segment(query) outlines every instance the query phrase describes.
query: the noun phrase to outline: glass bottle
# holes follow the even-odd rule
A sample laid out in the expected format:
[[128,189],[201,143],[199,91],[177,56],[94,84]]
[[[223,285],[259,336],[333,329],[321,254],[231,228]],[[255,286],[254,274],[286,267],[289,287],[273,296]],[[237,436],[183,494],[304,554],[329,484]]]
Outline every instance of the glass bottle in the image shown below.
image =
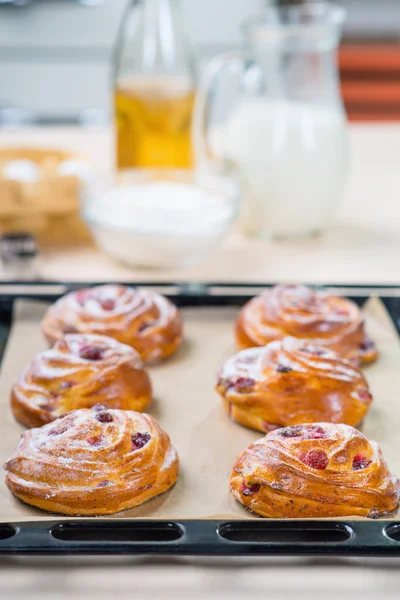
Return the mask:
[[120,44],[115,87],[116,132],[117,140],[117,165],[118,169],[131,168],[190,168],[192,164],[191,126],[195,92],[195,79],[194,58],[184,30],[181,0],[143,0],[131,6],[124,25]]

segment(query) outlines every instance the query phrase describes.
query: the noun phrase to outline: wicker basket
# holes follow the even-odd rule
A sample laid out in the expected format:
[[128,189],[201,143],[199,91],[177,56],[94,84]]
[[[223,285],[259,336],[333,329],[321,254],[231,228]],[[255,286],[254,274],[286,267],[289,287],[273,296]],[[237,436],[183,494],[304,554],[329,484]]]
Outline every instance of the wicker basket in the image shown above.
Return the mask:
[[[66,160],[78,158],[74,155],[58,150],[48,150],[32,148],[0,148],[0,233],[23,231],[37,235],[40,244],[64,244],[88,243],[91,239],[89,232],[79,216],[80,194],[82,182],[77,176],[60,174],[58,170],[61,163]],[[4,170],[10,162],[17,160],[26,160],[35,164],[39,170],[39,175],[34,181],[26,182],[6,177]]]

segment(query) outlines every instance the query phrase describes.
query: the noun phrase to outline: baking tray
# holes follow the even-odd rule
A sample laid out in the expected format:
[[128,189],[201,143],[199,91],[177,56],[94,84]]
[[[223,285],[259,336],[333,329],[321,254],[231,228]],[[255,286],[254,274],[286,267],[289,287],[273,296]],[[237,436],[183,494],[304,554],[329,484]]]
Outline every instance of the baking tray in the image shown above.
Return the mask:
[[[0,522],[0,554],[66,555],[70,554],[191,555],[239,556],[244,555],[295,555],[372,556],[400,556],[400,522],[381,520],[281,520],[263,519],[241,520],[221,518],[201,519],[119,519],[95,518],[87,519],[55,517],[41,521],[20,521]],[[149,283],[139,284],[170,297],[179,307],[233,307],[237,309],[249,299],[271,284],[165,283]],[[46,301],[53,301],[69,291],[100,283],[71,283],[5,282],[0,285],[0,359],[2,359],[10,332],[15,301],[20,299]],[[363,286],[325,285],[324,290],[347,296],[361,306],[371,297],[379,297],[400,336],[400,286]]]

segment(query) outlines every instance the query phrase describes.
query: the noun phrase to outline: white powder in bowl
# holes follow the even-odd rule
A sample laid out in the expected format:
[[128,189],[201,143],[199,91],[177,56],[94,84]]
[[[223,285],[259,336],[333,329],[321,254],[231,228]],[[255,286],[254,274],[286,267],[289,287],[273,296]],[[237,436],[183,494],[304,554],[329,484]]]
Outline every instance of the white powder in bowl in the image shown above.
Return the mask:
[[186,265],[196,263],[212,250],[222,238],[236,213],[235,197],[225,189],[221,193],[206,190],[193,184],[182,182],[161,181],[121,185],[111,189],[101,197],[95,197],[86,203],[85,216],[100,246],[110,254],[126,263],[137,266],[156,267],[169,267]]
[[140,233],[185,235],[200,234],[225,225],[232,215],[233,207],[225,198],[189,183],[159,182],[132,185],[127,184],[111,189],[102,197],[89,204],[87,211],[88,218],[99,224],[106,224],[113,228]]

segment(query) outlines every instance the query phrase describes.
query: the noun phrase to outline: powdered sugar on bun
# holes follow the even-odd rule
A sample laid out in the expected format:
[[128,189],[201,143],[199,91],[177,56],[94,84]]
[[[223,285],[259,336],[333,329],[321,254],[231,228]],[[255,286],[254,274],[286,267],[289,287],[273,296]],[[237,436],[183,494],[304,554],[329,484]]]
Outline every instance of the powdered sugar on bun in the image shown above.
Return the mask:
[[42,322],[42,330],[51,344],[67,333],[92,333],[106,335],[135,348],[146,362],[163,359],[175,352],[182,342],[182,324],[178,310],[170,300],[152,291],[139,288],[130,288],[119,285],[105,285],[69,293],[57,301],[47,312]]
[[130,411],[111,410],[98,406],[93,409],[84,409],[73,412],[48,425],[25,432],[14,454],[5,465],[7,485],[11,492],[27,503],[53,512],[75,515],[111,514],[140,504],[165,491],[174,484],[178,476],[179,462],[168,436],[151,416]]
[[149,377],[144,368],[140,357],[134,349],[105,336],[93,334],[72,334],[60,339],[53,348],[37,355],[21,374],[13,386],[11,396],[12,409],[17,420],[29,427],[39,426],[78,408],[87,408],[99,403],[112,408],[119,408],[142,411],[150,402],[152,395],[152,389]]

